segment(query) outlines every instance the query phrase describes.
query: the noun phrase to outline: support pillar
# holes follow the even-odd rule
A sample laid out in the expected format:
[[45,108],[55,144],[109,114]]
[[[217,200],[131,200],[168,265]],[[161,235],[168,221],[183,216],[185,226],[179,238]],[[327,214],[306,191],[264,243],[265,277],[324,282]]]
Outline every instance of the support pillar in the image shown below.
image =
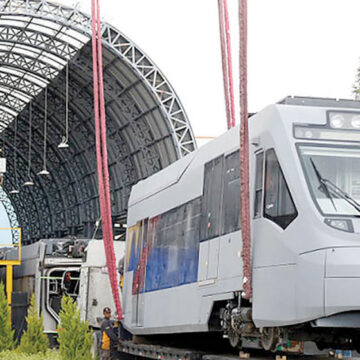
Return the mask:
[[10,323],[11,321],[11,307],[12,301],[13,283],[13,265],[6,265],[6,288],[8,307],[9,305]]

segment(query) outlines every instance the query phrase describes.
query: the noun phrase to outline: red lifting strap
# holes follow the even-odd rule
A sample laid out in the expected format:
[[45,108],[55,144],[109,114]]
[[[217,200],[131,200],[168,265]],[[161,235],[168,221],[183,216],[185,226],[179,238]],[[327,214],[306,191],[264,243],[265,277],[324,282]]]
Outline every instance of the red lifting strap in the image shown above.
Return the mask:
[[106,125],[105,102],[104,95],[103,72],[103,65],[102,42],[101,32],[100,9],[99,0],[92,0],[92,47],[93,63],[94,97],[95,132],[96,140],[96,150],[97,164],[98,182],[100,206],[104,244],[109,277],[118,318],[121,320],[123,316],[117,279],[116,260],[113,241],[113,229],[111,209],[110,190],[107,147]]
[[234,91],[233,81],[232,58],[231,45],[230,30],[229,15],[228,11],[227,0],[218,0],[219,14],[220,36],[221,43],[222,61],[224,91],[226,108],[227,122],[228,129],[229,129],[235,126],[235,114]]
[[240,106],[241,112],[240,141],[240,158],[241,180],[241,226],[243,247],[242,249],[243,271],[243,280],[244,298],[250,299],[252,295],[251,262],[251,239],[250,216],[249,195],[250,197],[249,184],[249,149],[248,126],[248,105],[247,82],[247,0],[239,0],[239,12],[240,34]]

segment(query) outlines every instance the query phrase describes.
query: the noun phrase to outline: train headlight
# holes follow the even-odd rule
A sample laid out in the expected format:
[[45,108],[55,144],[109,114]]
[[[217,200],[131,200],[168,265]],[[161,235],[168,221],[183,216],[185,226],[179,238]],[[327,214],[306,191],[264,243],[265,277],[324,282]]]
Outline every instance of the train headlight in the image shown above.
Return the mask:
[[329,111],[328,114],[328,126],[333,129],[352,130],[360,130],[360,113],[358,112],[339,112]]
[[325,221],[325,223],[331,227],[332,227],[339,230],[349,232],[354,232],[352,221],[347,219],[340,219],[326,218]]
[[339,114],[332,114],[334,115],[330,115],[330,126],[333,128],[340,129],[338,128],[343,128],[345,123],[345,119],[343,115]]
[[354,129],[360,129],[360,115],[356,116],[354,116],[351,121],[351,124]]
[[295,137],[298,138],[302,138],[309,139],[313,138],[313,132],[312,130],[305,127],[295,127]]
[[327,111],[327,121],[324,125],[314,124],[294,124],[294,137],[298,139],[331,141],[360,142],[360,111],[355,112],[345,111],[340,112],[332,111]]

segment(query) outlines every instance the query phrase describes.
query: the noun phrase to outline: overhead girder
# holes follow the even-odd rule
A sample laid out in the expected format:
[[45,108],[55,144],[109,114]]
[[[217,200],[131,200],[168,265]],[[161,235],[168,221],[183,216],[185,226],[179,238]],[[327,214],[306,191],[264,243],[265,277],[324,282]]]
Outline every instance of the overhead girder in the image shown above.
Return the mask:
[[[48,145],[48,161],[47,166],[50,171],[51,180],[49,184],[51,192],[49,196],[51,202],[55,201],[53,209],[57,215],[62,213],[63,211],[68,210],[70,200],[76,197],[74,192],[67,196],[67,201],[63,200],[64,196],[72,189],[73,185],[69,182],[59,184],[59,178],[63,182],[68,179],[68,174],[73,172],[70,166],[64,167],[66,164],[66,160],[63,155],[66,153],[72,161],[77,155],[73,153],[72,147],[65,151],[58,151],[51,141]],[[42,131],[43,117],[43,107],[38,107],[36,102],[34,102],[33,119],[32,160],[33,168],[32,178],[43,181],[43,178],[36,175],[42,168],[43,144],[43,135]],[[24,113],[24,117],[20,116],[18,120],[18,138],[20,141],[17,146],[19,152],[26,167],[28,147],[27,141],[28,139],[28,113]],[[56,216],[57,221],[52,227],[58,231],[66,231],[66,226],[73,225],[76,218],[73,213],[69,221],[62,221],[62,216]],[[53,132],[53,128],[56,122],[50,121],[48,131],[49,138],[55,139],[60,138],[58,131]],[[11,125],[7,130],[6,138],[10,143],[14,136]],[[77,174],[84,168],[84,163],[76,167]],[[96,184],[92,184],[92,186],[82,187],[87,191],[94,188]],[[19,183],[21,184],[27,179],[25,174]],[[87,184],[86,179],[82,178],[77,181]],[[12,152],[6,149],[7,154]],[[57,185],[55,189],[53,185]]]
[[23,69],[30,73],[35,74],[40,77],[51,80],[58,74],[58,68],[47,63],[41,60],[37,57],[28,56],[15,52],[11,53],[6,53],[2,57],[0,54],[0,66],[6,66],[11,67],[19,69]]
[[9,88],[10,90],[20,92],[26,96],[33,97],[39,93],[42,89],[42,87],[38,85],[34,82],[28,80],[22,76],[15,74],[10,73],[5,71],[6,70],[0,67],[0,83],[5,87]]
[[[50,210],[51,206],[50,201],[56,201],[56,195],[50,193],[46,185],[47,179],[43,178],[39,179],[35,184],[34,188],[23,187],[24,182],[28,180],[28,160],[26,155],[28,149],[20,143],[15,150],[12,143],[6,142],[9,148],[8,152],[17,151],[17,161],[18,183],[16,184],[15,178],[7,178],[4,184],[4,190],[8,193],[15,188],[21,190],[20,194],[11,195],[10,199],[14,202],[14,207],[22,209],[22,216],[19,217],[21,227],[23,228],[24,242],[29,243],[34,239],[44,238],[51,234],[51,229],[55,228],[56,224],[52,223],[52,218],[53,214]],[[14,163],[9,160],[8,171],[14,174]],[[25,214],[32,214],[32,219],[31,226],[26,226],[30,220]],[[31,179],[37,176],[34,168],[30,171]],[[26,205],[25,209],[19,202],[25,201]],[[43,224],[51,221],[51,227]],[[59,202],[53,204],[55,211],[55,207]],[[34,215],[38,215],[37,219]],[[38,157],[37,162],[40,161]]]
[[65,41],[61,39],[54,39],[54,37],[41,31],[41,29],[33,30],[18,26],[19,27],[12,25],[11,27],[5,26],[0,25],[0,41],[4,43],[8,43],[13,45],[22,44],[26,44],[26,46],[32,47],[39,50],[42,50],[46,53],[58,58],[70,60],[74,56],[76,55],[78,48]]
[[26,104],[27,103],[23,100],[11,94],[15,93],[13,92],[11,93],[3,91],[0,86],[0,102],[7,100],[7,105],[2,105],[6,108],[8,108],[13,111],[21,111]]
[[[49,156],[48,169],[51,171],[49,177],[40,177],[36,175],[42,168],[42,134],[35,127],[33,128],[34,136],[32,146],[32,169],[31,178],[36,179],[35,186],[45,184],[47,190],[44,194],[51,206],[53,220],[52,229],[49,233],[44,233],[42,237],[48,237],[51,233],[58,232],[67,232],[67,226],[74,226],[80,223],[79,218],[69,207],[71,203],[77,200],[74,190],[74,184],[71,184],[68,178],[68,168],[64,169],[62,160],[54,157],[58,155],[50,145],[49,148]],[[19,136],[21,143],[17,146],[18,156],[18,161],[22,162],[22,169],[26,170],[28,165],[28,160],[26,155],[28,152],[26,134],[23,136]],[[22,175],[19,182],[21,186],[28,179],[26,173],[19,171]],[[26,126],[25,133],[29,130]],[[67,214],[69,210],[72,214]],[[67,216],[69,220],[67,221]]]
[[[24,232],[24,239],[26,243],[53,236],[79,235],[92,236],[95,224],[100,215],[96,171],[95,138],[93,116],[93,86],[90,36],[91,32],[90,19],[81,12],[42,0],[0,0],[0,128],[6,128],[2,136],[8,161],[8,169],[3,187],[9,196]],[[114,222],[124,218],[127,208],[127,201],[132,185],[165,167],[180,157],[192,151],[196,145],[189,121],[175,93],[166,79],[158,69],[140,49],[116,29],[107,24],[102,24],[104,51],[104,75],[112,214]],[[69,149],[59,149],[58,145],[65,134],[66,100],[66,73],[63,67],[68,62],[69,71],[69,94],[68,115],[70,131],[68,135]],[[34,187],[21,186],[28,178],[29,98],[32,104],[32,150],[30,174],[35,183]],[[47,86],[47,155],[46,168],[50,173],[49,177],[36,174],[43,169],[44,129],[44,90]],[[14,145],[14,113],[17,114],[17,143]],[[9,194],[17,185],[21,188],[19,194]]]
[[[189,123],[185,113],[174,91],[164,76],[146,55],[130,40],[109,24],[102,23],[102,35],[105,48],[110,50],[113,54],[129,65],[134,73],[143,80],[146,85],[157,98],[161,105],[162,109],[168,118],[169,124],[172,129],[175,143],[180,156],[182,156],[190,152],[194,149],[195,145],[194,137]],[[70,34],[75,37],[74,32],[77,32],[78,42],[84,44],[91,35],[91,19],[79,10],[70,8],[49,2],[45,0],[0,0],[0,17],[5,16],[8,20],[12,13],[18,16],[26,16],[35,21],[52,22],[60,25],[62,29],[66,29],[65,37]],[[41,27],[46,27],[42,22]]]
[[[61,169],[66,162],[62,155],[66,153],[71,149],[77,149],[79,141],[84,143],[80,145],[83,153],[89,151],[90,155],[92,159],[86,163],[92,163],[92,169],[88,168],[88,172],[87,176],[95,177],[95,171],[94,136],[91,119],[92,119],[92,113],[91,94],[78,93],[81,88],[80,84],[76,82],[69,89],[75,89],[76,96],[81,98],[83,103],[82,106],[70,104],[70,110],[69,115],[71,123],[74,123],[74,130],[70,135],[70,144],[72,145],[69,150],[57,152],[62,159],[54,160],[51,155],[56,153],[56,144],[48,143],[48,169],[51,175],[54,174],[60,175],[53,179],[53,184],[58,184],[57,178],[66,179],[66,175],[71,173],[69,166],[65,171]],[[64,131],[61,125],[65,116],[63,109],[64,99],[64,94],[58,89],[65,89],[64,84],[59,84],[64,77],[59,75],[58,81],[51,85],[48,89],[48,139],[61,139],[60,133]],[[42,131],[44,107],[43,100],[44,96],[41,92],[33,101],[33,117],[32,162],[34,170],[33,178],[36,177],[36,173],[41,170],[42,164],[41,159],[43,155],[43,135]],[[114,134],[109,134],[111,139],[115,135],[115,139],[121,141],[121,145],[119,149],[119,155],[122,156],[120,167],[115,164],[110,164],[110,169],[114,168],[116,171],[111,178],[115,184],[111,187],[115,191],[124,190],[124,185],[121,178],[130,171],[118,171],[120,170],[127,170],[123,164],[125,152],[124,149],[125,142],[118,138],[116,130]],[[18,123],[18,137],[22,146],[18,148],[22,154],[27,154],[28,120],[28,108],[19,116]],[[63,185],[59,185],[57,190],[60,195],[55,195],[53,190],[50,195],[51,199],[57,199],[57,213],[61,212],[59,210],[60,204],[64,204],[63,195],[63,191],[69,190],[69,183]],[[82,108],[83,112],[77,113],[79,120],[85,113],[87,121],[76,124],[75,113],[80,111]],[[57,223],[55,227],[58,231],[66,229],[66,224]],[[136,177],[131,179],[125,179],[127,188],[136,181]],[[12,128],[11,125],[7,131],[6,139],[12,139],[14,134],[10,132]],[[96,183],[91,183],[85,188],[88,192],[91,189],[96,189]],[[120,199],[116,204],[125,207],[125,199]],[[77,155],[73,153],[67,158],[71,160]],[[93,199],[97,197],[97,193],[89,197]],[[119,209],[114,206],[115,213],[119,213]],[[78,182],[85,183],[83,176]],[[118,148],[116,142],[112,147],[113,149]],[[84,169],[84,165],[77,167],[77,169]],[[94,214],[90,220],[95,222]],[[69,207],[63,205],[63,211]],[[61,217],[57,217],[58,222],[61,221]],[[69,97],[73,98],[72,90]],[[65,216],[64,222],[69,223]],[[124,95],[123,91],[116,93]],[[88,98],[88,103],[83,101]],[[21,180],[26,181],[26,176]],[[115,91],[117,86],[113,84]],[[5,153],[10,153],[7,149]],[[54,168],[54,164],[59,164],[55,167]],[[81,125],[80,129],[76,128]],[[156,167],[153,171],[157,171]]]

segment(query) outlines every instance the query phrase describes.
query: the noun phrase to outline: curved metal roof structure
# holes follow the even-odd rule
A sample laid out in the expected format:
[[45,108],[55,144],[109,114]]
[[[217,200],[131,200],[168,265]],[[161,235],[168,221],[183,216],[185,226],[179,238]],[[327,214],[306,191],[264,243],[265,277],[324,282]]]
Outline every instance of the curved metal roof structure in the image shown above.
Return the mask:
[[[3,187],[10,199],[18,221],[23,229],[23,242],[28,243],[53,236],[59,237],[70,235],[92,236],[99,214],[94,138],[91,44],[91,19],[82,12],[43,0],[0,0],[0,130],[0,143],[7,160],[7,171]],[[104,74],[109,150],[109,161],[112,195],[112,208],[114,223],[118,222],[126,215],[127,201],[131,186],[138,181],[149,176],[195,149],[196,145],[190,124],[178,97],[165,77],[147,55],[130,40],[109,24],[103,23],[102,28],[104,51]],[[46,116],[47,120],[46,148],[48,177],[36,175],[43,169],[44,145],[44,120]],[[59,150],[58,146],[66,132],[66,117],[69,123],[68,148]],[[32,187],[21,186],[30,177],[36,185]],[[13,188],[21,190],[18,194],[9,194]],[[67,85],[69,102],[67,102]]]

